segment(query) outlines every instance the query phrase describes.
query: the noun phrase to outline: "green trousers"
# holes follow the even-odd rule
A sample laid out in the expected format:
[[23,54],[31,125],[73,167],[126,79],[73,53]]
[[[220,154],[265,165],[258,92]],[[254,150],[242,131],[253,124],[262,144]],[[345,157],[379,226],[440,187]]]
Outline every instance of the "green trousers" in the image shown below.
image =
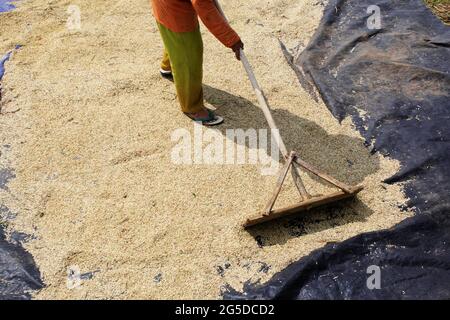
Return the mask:
[[199,28],[191,32],[175,33],[159,23],[158,26],[165,48],[161,64],[161,68],[166,71],[171,70],[173,75],[179,103],[183,112],[188,113],[195,113],[200,111],[203,107],[202,71],[203,57],[203,44],[201,34]]

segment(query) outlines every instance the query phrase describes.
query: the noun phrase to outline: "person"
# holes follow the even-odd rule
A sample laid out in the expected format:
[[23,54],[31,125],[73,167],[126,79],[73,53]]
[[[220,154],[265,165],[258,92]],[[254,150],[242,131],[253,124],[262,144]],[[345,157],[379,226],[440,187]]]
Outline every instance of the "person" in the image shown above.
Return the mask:
[[237,59],[240,60],[240,51],[244,46],[238,34],[233,30],[217,8],[214,0],[151,0],[153,13],[157,23],[164,46],[164,49],[160,72],[164,78],[173,79],[182,112],[190,118],[207,126],[217,125],[223,122],[223,118],[204,106],[202,85],[203,43],[199,26],[198,17],[213,35],[225,46],[233,50]]

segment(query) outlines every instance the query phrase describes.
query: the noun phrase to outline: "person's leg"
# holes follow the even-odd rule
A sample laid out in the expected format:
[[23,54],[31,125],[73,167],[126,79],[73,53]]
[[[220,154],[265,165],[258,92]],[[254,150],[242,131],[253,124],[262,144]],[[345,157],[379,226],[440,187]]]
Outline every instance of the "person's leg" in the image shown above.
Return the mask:
[[203,110],[202,70],[203,56],[203,44],[199,28],[191,32],[175,33],[158,23],[158,25],[169,59],[176,88],[178,98],[182,111],[190,114],[199,112]]

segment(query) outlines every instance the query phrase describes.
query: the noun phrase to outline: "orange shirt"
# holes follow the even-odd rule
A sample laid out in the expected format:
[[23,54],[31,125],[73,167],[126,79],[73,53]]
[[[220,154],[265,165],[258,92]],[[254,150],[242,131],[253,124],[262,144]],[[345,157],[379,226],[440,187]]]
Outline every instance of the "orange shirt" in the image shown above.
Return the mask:
[[231,47],[240,40],[236,32],[230,27],[228,23],[218,10],[215,5],[213,0],[152,0],[153,13],[157,21],[173,32],[189,32],[194,30],[198,25],[197,14],[204,24],[216,38],[226,46]]

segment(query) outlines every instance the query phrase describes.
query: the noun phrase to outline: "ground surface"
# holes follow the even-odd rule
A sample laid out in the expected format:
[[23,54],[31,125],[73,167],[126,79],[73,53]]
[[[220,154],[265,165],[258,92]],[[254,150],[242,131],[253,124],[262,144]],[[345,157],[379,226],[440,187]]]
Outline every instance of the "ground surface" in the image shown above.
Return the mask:
[[[228,0],[223,8],[246,45],[246,52],[266,93],[289,149],[296,149],[304,159],[349,184],[362,184],[366,187],[357,200],[309,214],[303,218],[284,220],[246,232],[240,228],[243,219],[262,209],[274,187],[276,176],[261,176],[261,165],[176,165],[171,159],[172,133],[182,127],[194,133],[193,124],[179,111],[172,83],[160,78],[157,72],[162,46],[147,0],[129,1],[65,1],[23,0],[17,10],[0,15],[0,52],[7,52],[19,44],[23,45],[6,65],[1,106],[0,125],[1,167],[14,169],[15,178],[0,190],[0,200],[17,217],[8,224],[8,230],[16,230],[33,235],[25,245],[35,258],[47,287],[34,295],[38,298],[218,298],[225,283],[240,290],[244,281],[263,281],[292,262],[329,242],[341,241],[360,233],[390,227],[411,214],[398,209],[405,200],[400,186],[389,186],[380,182],[398,170],[398,162],[370,153],[348,119],[339,125],[322,102],[316,103],[300,87],[294,73],[286,63],[278,43],[279,38],[290,48],[308,41],[320,20],[323,8],[319,1],[254,0],[248,1]],[[205,48],[205,97],[227,121],[217,131],[222,139],[226,129],[267,128],[266,124],[241,65],[203,28]],[[81,11],[81,30],[68,30],[67,23],[69,5],[78,5]],[[291,183],[284,191],[280,204],[294,203],[299,199]],[[314,192],[323,193],[330,189],[305,176],[306,183]],[[67,271],[71,272],[92,273],[82,277],[81,283],[68,281]]]

